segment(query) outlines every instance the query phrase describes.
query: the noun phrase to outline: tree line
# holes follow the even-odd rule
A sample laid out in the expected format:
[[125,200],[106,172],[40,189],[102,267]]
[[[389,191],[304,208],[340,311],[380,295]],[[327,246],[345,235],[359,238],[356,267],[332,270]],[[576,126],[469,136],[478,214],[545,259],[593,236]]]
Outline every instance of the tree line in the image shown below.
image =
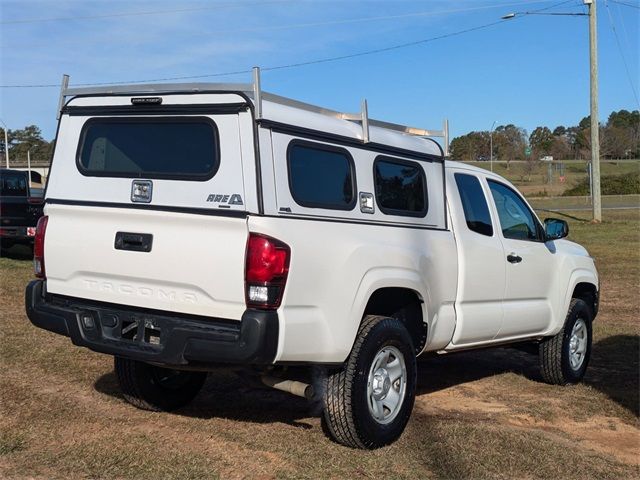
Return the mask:
[[[557,126],[552,130],[546,126],[538,126],[528,136],[526,130],[512,124],[499,126],[493,131],[476,131],[454,138],[450,145],[451,158],[455,160],[468,161],[490,160],[491,154],[491,136],[493,136],[493,159],[510,162],[512,160],[537,160],[545,156],[552,156],[556,159],[589,159],[591,155],[590,132],[590,117],[586,116],[575,126]],[[600,157],[605,158],[640,158],[640,111],[621,110],[612,112],[609,116],[606,123],[600,124]]]
[[[512,124],[498,126],[492,133],[488,131],[476,131],[454,138],[449,146],[451,159],[463,161],[475,161],[488,160],[491,156],[491,136],[493,136],[493,159],[509,162],[513,160],[537,160],[542,157],[550,155],[557,159],[589,159],[591,155],[590,136],[590,117],[586,116],[575,126],[557,126],[553,130],[545,126],[538,126],[528,136],[526,130]],[[600,125],[600,154],[602,158],[640,158],[640,110],[611,112],[606,123]],[[34,164],[45,164],[49,162],[54,144],[45,140],[42,136],[40,128],[35,125],[29,125],[22,129],[7,130],[10,164],[26,165],[27,151],[31,149],[31,159]],[[5,147],[4,130],[0,129],[0,151],[3,167]]]
[[[34,125],[29,125],[22,129],[13,130],[9,129],[7,131],[10,166],[15,165],[26,165],[27,161],[27,153],[30,149],[31,160],[32,164],[49,164],[53,146],[53,142],[46,141],[42,136],[40,128]],[[0,128],[0,151],[2,159],[1,167],[5,167],[5,157],[6,147],[5,143],[4,130]]]

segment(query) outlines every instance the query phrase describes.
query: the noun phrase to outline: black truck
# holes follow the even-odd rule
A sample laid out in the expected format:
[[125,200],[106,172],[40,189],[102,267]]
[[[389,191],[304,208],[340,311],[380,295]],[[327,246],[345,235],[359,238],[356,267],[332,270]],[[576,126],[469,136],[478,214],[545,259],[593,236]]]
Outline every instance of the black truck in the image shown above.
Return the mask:
[[16,244],[21,244],[32,246],[35,234],[36,225],[43,212],[43,197],[30,190],[27,172],[8,169],[0,169],[0,247],[4,251]]

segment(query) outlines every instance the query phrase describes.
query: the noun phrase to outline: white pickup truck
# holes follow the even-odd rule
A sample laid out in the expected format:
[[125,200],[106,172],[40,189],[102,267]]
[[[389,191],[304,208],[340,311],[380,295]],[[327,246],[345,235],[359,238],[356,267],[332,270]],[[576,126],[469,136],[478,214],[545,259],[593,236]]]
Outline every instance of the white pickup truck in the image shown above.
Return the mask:
[[[360,116],[343,114],[262,92],[258,82],[244,85],[199,84],[122,86],[63,90],[55,152],[45,196],[45,216],[38,221],[34,257],[36,277],[26,290],[26,310],[33,325],[70,337],[73,344],[115,356],[115,370],[125,398],[138,407],[162,411],[183,407],[196,396],[209,370],[225,365],[250,368],[268,385],[323,401],[323,421],[334,440],[356,448],[374,448],[393,442],[406,428],[416,393],[416,355],[427,352],[447,353],[508,344],[536,345],[544,380],[567,385],[582,379],[590,357],[593,321],[599,308],[598,276],[592,259],[583,247],[567,240],[567,223],[551,218],[541,223],[527,202],[508,181],[488,171],[445,160],[441,147],[421,130],[369,119],[365,109]],[[299,373],[325,372],[314,380]]]

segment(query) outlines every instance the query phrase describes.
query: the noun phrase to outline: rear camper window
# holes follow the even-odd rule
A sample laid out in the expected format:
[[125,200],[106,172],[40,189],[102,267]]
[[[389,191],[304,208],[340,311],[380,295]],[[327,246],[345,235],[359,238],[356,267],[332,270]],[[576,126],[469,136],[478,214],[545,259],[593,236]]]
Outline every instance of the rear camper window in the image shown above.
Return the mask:
[[0,196],[28,196],[28,190],[26,178],[26,174],[9,173],[0,171]]
[[428,209],[428,201],[426,191],[426,180],[424,171],[420,165],[414,162],[384,157],[378,157],[374,163],[375,186],[376,198],[381,211],[386,214],[393,215],[424,217]]
[[171,118],[116,118],[92,119],[85,124],[81,136],[78,159],[78,167],[84,175],[92,176],[161,178],[195,180],[208,180],[214,176],[219,166],[218,134],[215,124],[208,118],[186,118],[175,117]]
[[355,205],[355,184],[353,172],[353,160],[347,151],[337,147],[300,141],[293,141],[288,148],[288,162],[290,190],[295,202],[302,206],[313,208],[320,208],[344,210],[351,210]]

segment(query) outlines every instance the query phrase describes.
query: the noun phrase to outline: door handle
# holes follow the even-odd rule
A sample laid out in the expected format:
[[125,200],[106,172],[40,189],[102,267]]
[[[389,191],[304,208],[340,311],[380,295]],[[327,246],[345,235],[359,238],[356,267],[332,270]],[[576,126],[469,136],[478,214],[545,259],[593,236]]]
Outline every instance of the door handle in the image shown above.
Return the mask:
[[514,253],[510,253],[507,257],[508,262],[513,263],[520,263],[522,260],[522,258],[516,254]]

